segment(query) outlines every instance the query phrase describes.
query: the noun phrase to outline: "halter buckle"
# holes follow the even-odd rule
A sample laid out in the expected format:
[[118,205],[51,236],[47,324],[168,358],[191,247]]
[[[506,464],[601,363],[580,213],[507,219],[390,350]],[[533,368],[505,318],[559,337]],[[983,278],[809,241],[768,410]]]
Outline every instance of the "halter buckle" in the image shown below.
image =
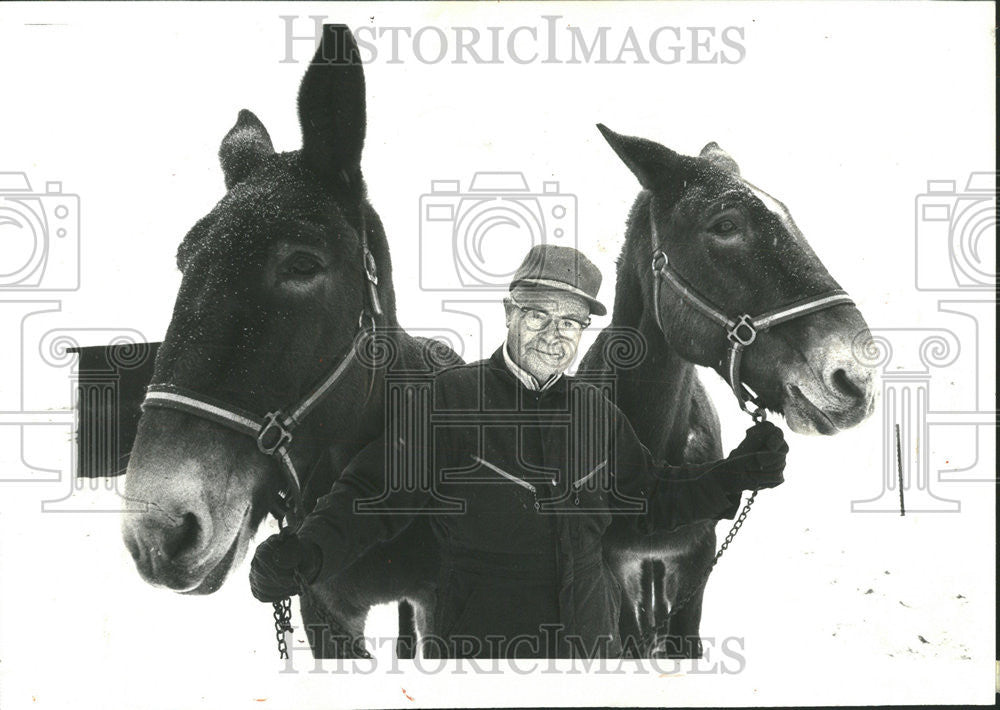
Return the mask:
[[667,265],[667,258],[664,252],[658,249],[653,255],[652,262],[652,268],[654,272],[660,271]]
[[364,267],[368,281],[373,285],[378,286],[377,265],[374,256],[366,246],[364,249]]
[[727,337],[731,341],[745,347],[753,343],[757,336],[757,330],[754,325],[751,317],[747,314],[743,314],[735,324],[727,329]]
[[267,414],[256,439],[258,450],[267,455],[273,455],[281,448],[291,442],[292,434],[278,418],[283,416],[278,410]]

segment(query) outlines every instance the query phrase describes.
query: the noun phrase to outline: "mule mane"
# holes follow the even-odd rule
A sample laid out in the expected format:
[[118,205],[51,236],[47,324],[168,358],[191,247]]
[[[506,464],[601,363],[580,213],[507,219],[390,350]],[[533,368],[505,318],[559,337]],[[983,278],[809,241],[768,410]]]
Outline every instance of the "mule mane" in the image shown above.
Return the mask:
[[616,263],[616,288],[612,320],[612,325],[638,327],[646,310],[646,302],[642,289],[640,275],[641,269],[647,266],[652,254],[651,239],[648,223],[650,193],[644,190],[640,192],[633,204],[626,220],[625,239],[622,249]]

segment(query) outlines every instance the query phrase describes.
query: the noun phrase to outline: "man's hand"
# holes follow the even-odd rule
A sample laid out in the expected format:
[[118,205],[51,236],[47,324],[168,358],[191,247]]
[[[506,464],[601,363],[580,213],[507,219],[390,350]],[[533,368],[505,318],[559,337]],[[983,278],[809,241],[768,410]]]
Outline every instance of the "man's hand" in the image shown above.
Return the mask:
[[313,581],[321,566],[321,554],[319,548],[312,544],[302,541],[294,534],[277,534],[269,537],[258,547],[252,560],[249,578],[253,596],[261,602],[275,602],[299,593],[300,589],[299,578],[307,582]]
[[756,424],[748,429],[743,442],[725,459],[718,464],[717,472],[724,485],[732,490],[751,490],[776,487],[784,481],[783,473],[788,446],[784,439],[781,429],[767,421]]

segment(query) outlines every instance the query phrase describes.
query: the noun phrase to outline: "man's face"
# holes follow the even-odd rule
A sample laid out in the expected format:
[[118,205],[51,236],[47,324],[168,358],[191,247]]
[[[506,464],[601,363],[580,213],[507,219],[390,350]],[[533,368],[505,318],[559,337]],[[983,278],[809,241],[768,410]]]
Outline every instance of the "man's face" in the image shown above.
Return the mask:
[[554,290],[539,290],[518,287],[505,302],[508,331],[507,343],[509,352],[516,363],[542,383],[567,369],[575,357],[583,329],[578,324],[588,323],[590,313],[589,304],[582,298],[573,294]]

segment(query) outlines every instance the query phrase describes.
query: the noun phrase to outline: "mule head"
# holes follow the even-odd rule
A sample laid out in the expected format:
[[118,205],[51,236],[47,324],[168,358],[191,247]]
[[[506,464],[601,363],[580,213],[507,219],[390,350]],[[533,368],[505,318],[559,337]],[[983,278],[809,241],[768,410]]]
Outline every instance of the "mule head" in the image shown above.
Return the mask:
[[[359,164],[365,135],[365,95],[363,71],[354,39],[345,26],[326,26],[320,47],[302,82],[298,103],[304,148],[276,154],[264,125],[246,110],[222,141],[220,156],[227,192],[218,204],[188,232],[176,255],[182,278],[171,321],[157,358],[153,383],[183,389],[263,417],[301,399],[352,347],[366,299],[360,229],[367,225],[368,240],[380,267],[382,300],[388,317],[395,318],[384,233],[366,198]],[[230,569],[243,558],[252,535],[272,505],[281,477],[274,459],[259,451],[254,439],[195,414],[147,406],[141,419],[127,470],[126,494],[131,502],[145,503],[145,512],[125,516],[122,534],[142,576],[149,582],[183,592],[210,593],[221,585]],[[350,438],[360,419],[356,403],[364,399],[368,372],[355,366],[296,433],[291,452],[304,471],[336,437]]]
[[[712,142],[696,157],[684,156],[650,140],[619,135],[599,125],[602,134],[644,187],[631,212],[627,241],[619,267],[619,280],[633,278],[640,284],[645,331],[666,340],[685,360],[716,369],[725,379],[729,344],[723,327],[692,306],[691,299],[674,288],[654,288],[653,253],[662,251],[673,273],[679,274],[694,293],[731,319],[763,314],[803,299],[813,298],[840,288],[803,237],[784,204],[744,179],[735,160]],[[741,377],[767,409],[783,414],[794,432],[832,434],[860,423],[873,411],[873,371],[853,357],[854,339],[871,337],[861,313],[851,304],[842,304],[779,324],[761,334],[742,353]],[[655,323],[656,308],[659,312],[662,328]]]

